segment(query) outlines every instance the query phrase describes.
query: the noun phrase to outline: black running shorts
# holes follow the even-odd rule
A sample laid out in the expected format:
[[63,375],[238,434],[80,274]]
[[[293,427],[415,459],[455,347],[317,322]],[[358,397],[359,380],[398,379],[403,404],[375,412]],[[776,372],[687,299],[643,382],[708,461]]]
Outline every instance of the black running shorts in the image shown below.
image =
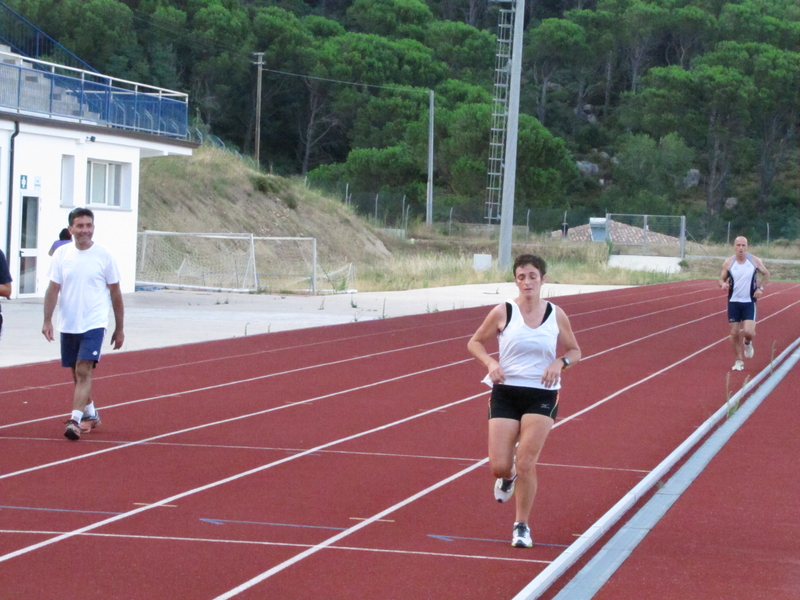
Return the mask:
[[540,414],[551,418],[555,420],[557,416],[558,404],[558,390],[549,390],[537,388],[513,386],[501,384],[494,384],[489,404],[489,419],[496,418],[504,418],[520,420],[524,414]]

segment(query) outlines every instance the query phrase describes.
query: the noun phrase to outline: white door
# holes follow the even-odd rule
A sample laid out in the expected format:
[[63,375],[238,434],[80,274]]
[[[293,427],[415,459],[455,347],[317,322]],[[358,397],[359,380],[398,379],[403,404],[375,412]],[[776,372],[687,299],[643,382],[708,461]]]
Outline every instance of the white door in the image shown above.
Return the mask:
[[39,197],[23,196],[22,201],[22,212],[20,246],[20,270],[18,279],[19,285],[19,294],[36,294],[38,246],[38,229]]

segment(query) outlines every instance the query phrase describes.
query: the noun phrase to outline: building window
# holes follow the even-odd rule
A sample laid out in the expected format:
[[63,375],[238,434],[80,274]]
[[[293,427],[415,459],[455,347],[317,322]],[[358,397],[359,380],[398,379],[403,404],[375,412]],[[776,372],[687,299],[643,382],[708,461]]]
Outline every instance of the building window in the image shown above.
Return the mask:
[[87,204],[94,205],[102,205],[113,207],[128,208],[127,198],[128,190],[125,185],[126,173],[130,170],[130,166],[126,165],[90,160],[87,167]]
[[69,207],[74,205],[74,190],[75,168],[75,157],[70,155],[62,155],[61,176],[61,193],[60,200],[61,206]]

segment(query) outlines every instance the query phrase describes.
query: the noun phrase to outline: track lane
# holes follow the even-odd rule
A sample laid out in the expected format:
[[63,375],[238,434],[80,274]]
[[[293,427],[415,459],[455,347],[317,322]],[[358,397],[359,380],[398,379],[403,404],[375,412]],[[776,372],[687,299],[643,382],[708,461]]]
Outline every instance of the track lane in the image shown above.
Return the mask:
[[[476,471],[475,476],[477,479],[479,475],[480,476],[479,478],[481,482],[480,485],[484,486],[487,485],[486,482],[486,476],[485,472],[483,473],[477,473]],[[476,437],[476,439],[480,439],[482,443],[486,444],[485,443],[485,438],[484,440],[485,435],[482,431],[479,436]],[[572,393],[572,383],[570,382],[567,389]],[[481,419],[485,418],[484,417],[484,412],[485,411],[481,410]],[[580,370],[576,369],[575,373],[573,374],[577,376],[580,371]],[[424,437],[430,437],[429,433],[422,432],[424,433]],[[552,438],[550,442],[548,442],[548,448],[551,443],[552,445],[552,440],[556,438]],[[491,506],[496,509],[497,507],[490,503],[490,507]],[[761,332],[761,324],[759,327],[760,329],[760,334]],[[367,530],[368,528],[364,530],[365,534]],[[547,487],[551,487],[549,483]],[[427,510],[431,510],[429,506]],[[398,440],[399,443],[403,440]],[[504,521],[508,519],[503,519],[503,523]],[[587,361],[587,365],[590,364]],[[475,375],[471,375],[472,378]],[[488,492],[483,492],[486,493],[490,493]],[[474,374],[474,370],[473,368],[473,372]],[[573,375],[572,373],[569,375]],[[471,515],[470,518],[472,518]],[[462,351],[463,353],[463,348]]]

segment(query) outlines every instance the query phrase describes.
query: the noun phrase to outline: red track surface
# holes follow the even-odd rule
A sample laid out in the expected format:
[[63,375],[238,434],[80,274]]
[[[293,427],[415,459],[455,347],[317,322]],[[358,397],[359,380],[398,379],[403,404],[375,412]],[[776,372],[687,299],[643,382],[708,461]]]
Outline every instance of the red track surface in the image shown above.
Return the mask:
[[800,454],[800,437],[797,433],[800,370],[796,364],[788,375],[762,403],[601,590],[594,596],[595,600],[638,600],[657,584],[659,598],[664,600],[703,599],[750,600],[758,598],[773,600],[797,600],[800,596],[800,486],[795,463]]
[[[57,598],[110,599],[297,598],[496,599],[512,597],[726,401],[727,390],[734,391],[796,337],[800,313],[800,285],[772,284],[759,306],[757,352],[742,373],[730,373],[733,355],[726,337],[725,299],[711,281],[696,281],[557,299],[570,316],[585,359],[565,376],[559,421],[545,447],[532,528],[537,545],[528,551],[509,547],[514,507],[495,503],[485,465],[487,388],[479,382],[483,369],[467,355],[466,343],[489,309],[469,309],[244,338],[103,357],[94,381],[104,425],[75,444],[61,435],[72,387],[66,372],[56,362],[0,369],[0,453],[0,596],[33,600]],[[644,560],[638,568],[654,586],[656,574],[670,576]],[[696,514],[687,510],[680,526],[690,538]],[[718,532],[712,529],[697,532],[697,544]],[[729,472],[727,481],[735,481],[742,473]],[[776,462],[790,454],[774,453]]]

